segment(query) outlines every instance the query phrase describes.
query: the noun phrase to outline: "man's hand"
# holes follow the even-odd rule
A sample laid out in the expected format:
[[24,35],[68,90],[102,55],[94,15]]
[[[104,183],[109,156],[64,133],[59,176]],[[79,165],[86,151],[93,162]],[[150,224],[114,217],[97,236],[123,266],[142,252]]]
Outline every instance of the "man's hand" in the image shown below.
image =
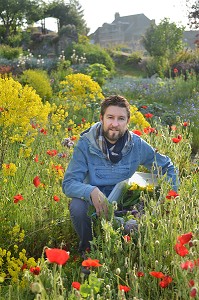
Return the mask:
[[108,209],[106,201],[106,196],[96,187],[91,193],[91,197],[94,207],[95,207],[97,216],[101,216],[105,215],[106,218],[108,215]]

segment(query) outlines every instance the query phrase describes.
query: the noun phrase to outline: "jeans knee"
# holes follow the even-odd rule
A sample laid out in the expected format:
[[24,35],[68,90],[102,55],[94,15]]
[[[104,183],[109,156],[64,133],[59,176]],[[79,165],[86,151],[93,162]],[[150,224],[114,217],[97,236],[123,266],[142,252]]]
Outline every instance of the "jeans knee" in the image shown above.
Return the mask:
[[80,220],[78,221],[84,220],[88,217],[87,214],[88,209],[88,205],[86,201],[78,198],[73,198],[71,201],[69,208],[70,214],[72,218],[75,218]]

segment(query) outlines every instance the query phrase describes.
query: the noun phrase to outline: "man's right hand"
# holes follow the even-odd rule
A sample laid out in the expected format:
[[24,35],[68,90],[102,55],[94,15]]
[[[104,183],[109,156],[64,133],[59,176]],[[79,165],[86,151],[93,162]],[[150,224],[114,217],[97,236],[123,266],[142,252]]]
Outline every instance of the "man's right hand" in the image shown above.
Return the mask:
[[107,202],[106,204],[107,199],[105,195],[96,187],[91,193],[91,196],[92,202],[96,210],[96,212],[97,216],[101,216],[105,215],[106,218],[108,215],[108,211]]

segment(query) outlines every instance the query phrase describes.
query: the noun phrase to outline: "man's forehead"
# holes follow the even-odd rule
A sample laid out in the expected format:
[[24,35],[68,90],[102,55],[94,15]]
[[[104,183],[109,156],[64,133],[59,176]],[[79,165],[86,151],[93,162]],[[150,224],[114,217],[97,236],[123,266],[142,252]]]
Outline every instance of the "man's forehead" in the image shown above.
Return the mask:
[[105,112],[106,115],[123,116],[127,116],[127,112],[126,108],[117,106],[111,106],[107,107],[107,108]]

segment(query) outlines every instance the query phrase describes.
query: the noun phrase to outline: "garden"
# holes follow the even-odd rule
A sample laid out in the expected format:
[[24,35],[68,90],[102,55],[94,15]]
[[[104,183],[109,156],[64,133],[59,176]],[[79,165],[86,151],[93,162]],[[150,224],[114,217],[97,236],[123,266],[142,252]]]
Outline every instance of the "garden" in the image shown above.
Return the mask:
[[[166,299],[181,300],[199,298],[199,223],[198,219],[199,179],[199,163],[198,156],[199,144],[198,121],[199,109],[199,95],[198,74],[192,70],[187,70],[186,75],[177,68],[173,72],[173,76],[164,77],[160,76],[150,77],[123,75],[112,71],[111,59],[106,60],[107,65],[95,62],[86,64],[87,53],[78,59],[75,48],[71,53],[70,62],[66,60],[64,50],[60,55],[56,62],[33,57],[29,51],[1,66],[0,91],[0,218],[1,222],[0,243],[0,300],[28,299],[55,300],[61,299],[126,299],[143,300]],[[160,152],[170,157],[179,171],[180,185],[178,192],[174,192],[164,178],[159,179],[158,190],[153,186],[142,187],[137,184],[126,185],[125,192],[132,196],[138,195],[140,202],[144,203],[144,214],[138,214],[137,203],[133,204],[130,211],[119,211],[118,202],[109,203],[109,219],[101,217],[94,221],[95,236],[91,244],[91,249],[84,260],[78,252],[78,239],[71,223],[68,208],[70,201],[62,192],[62,182],[65,171],[81,132],[87,129],[99,119],[100,102],[103,98],[113,94],[125,95],[131,105],[131,117],[129,129],[140,136]],[[123,226],[115,226],[115,215],[122,214],[126,221],[136,220],[138,226],[125,235]],[[88,268],[88,274],[81,273],[81,266]],[[138,171],[147,172],[142,166]]]

